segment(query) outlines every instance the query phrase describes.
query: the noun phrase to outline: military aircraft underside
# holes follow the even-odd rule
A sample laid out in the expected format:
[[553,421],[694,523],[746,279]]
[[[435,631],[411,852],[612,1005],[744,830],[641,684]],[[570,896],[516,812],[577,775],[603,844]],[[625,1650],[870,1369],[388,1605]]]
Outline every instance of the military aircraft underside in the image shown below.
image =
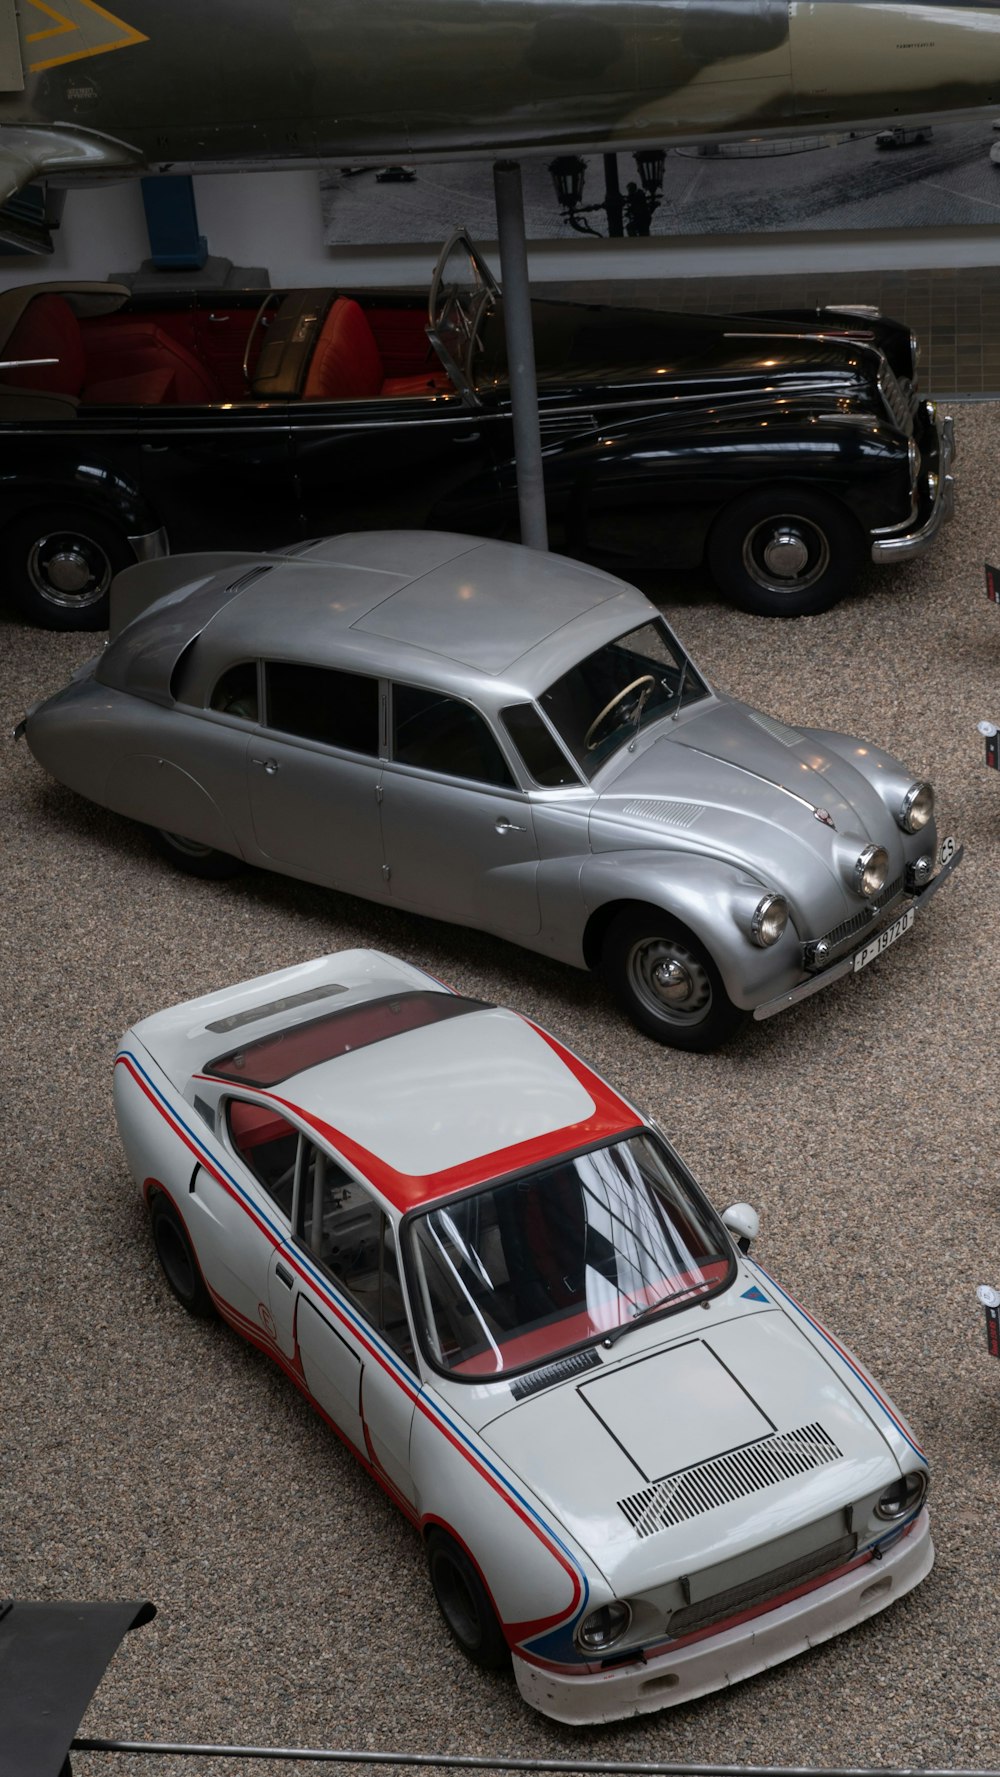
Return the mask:
[[113,0],[114,11],[94,0],[0,0],[0,203],[36,176],[73,180],[97,176],[344,159],[429,158],[607,148],[748,133],[791,133],[1000,103],[1000,3],[996,0],[527,0],[314,0],[217,0],[209,9],[186,0]]

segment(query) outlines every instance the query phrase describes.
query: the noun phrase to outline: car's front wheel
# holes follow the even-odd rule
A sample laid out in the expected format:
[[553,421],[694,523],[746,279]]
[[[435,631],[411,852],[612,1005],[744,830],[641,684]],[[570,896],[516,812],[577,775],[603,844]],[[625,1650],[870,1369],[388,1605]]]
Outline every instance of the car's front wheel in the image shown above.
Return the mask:
[[823,495],[792,487],[760,490],[735,501],[718,516],[710,532],[706,552],[707,565],[718,586],[739,608],[764,616],[792,617],[816,614],[832,607],[850,590],[861,567],[864,549],[863,534],[851,514]]
[[136,560],[126,537],[111,524],[84,511],[43,507],[16,520],[3,531],[0,545],[6,582],[19,608],[30,621],[42,627],[74,631],[107,628],[109,621],[109,592],[113,575]]
[[208,880],[224,880],[241,872],[246,867],[243,860],[230,854],[164,829],[150,828],[149,833],[155,846],[175,865],[189,874]]
[[441,1615],[454,1638],[470,1660],[486,1670],[502,1670],[509,1662],[509,1651],[488,1593],[472,1561],[452,1538],[440,1530],[432,1529],[427,1536],[427,1555],[431,1584]]
[[653,908],[624,909],[609,925],[602,951],[602,969],[613,992],[638,1028],[661,1043],[685,1050],[703,1052],[713,1050],[730,1038],[745,1020],[746,1014],[730,1000],[715,963],[697,939]]
[[164,1194],[158,1192],[153,1199],[150,1213],[153,1239],[159,1261],[171,1291],[189,1313],[200,1318],[211,1318],[215,1312],[213,1304],[187,1233],[178,1214]]

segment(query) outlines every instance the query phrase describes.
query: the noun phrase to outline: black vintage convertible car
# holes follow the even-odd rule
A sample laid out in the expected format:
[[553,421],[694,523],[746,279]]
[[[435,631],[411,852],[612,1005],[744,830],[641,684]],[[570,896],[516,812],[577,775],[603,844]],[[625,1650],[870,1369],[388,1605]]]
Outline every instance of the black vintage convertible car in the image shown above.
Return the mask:
[[[16,288],[0,296],[0,577],[27,616],[52,628],[99,628],[107,623],[109,581],[119,567],[172,550],[272,547],[343,528],[424,526],[517,538],[516,478],[501,292],[481,257],[461,230],[443,248],[427,300],[417,292],[194,291],[133,295],[123,285],[54,283]],[[825,610],[848,590],[863,560],[902,561],[927,547],[952,509],[952,424],[917,394],[914,340],[903,326],[865,309],[703,317],[541,300],[533,307],[546,490],[553,543],[569,553],[689,567],[704,561],[724,594],[751,612],[790,616]]]

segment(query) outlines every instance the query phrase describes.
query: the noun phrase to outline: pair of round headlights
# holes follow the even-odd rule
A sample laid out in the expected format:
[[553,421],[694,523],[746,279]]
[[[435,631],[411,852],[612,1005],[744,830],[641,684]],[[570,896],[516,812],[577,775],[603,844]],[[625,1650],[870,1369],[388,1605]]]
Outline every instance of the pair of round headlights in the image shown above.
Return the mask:
[[[932,818],[934,810],[934,795],[932,786],[923,780],[911,785],[904,796],[896,816],[898,824],[906,833],[915,834],[925,828]],[[884,847],[872,845],[865,848],[858,857],[853,873],[854,886],[866,899],[877,895],[885,885],[889,864],[888,855]]]

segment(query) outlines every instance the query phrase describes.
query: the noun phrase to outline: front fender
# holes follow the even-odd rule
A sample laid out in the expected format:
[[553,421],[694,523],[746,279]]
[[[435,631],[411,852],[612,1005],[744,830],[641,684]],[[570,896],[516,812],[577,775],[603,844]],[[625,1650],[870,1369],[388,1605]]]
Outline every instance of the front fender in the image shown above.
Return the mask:
[[580,885],[586,913],[585,952],[591,967],[599,962],[604,933],[616,913],[629,905],[647,905],[692,933],[709,953],[720,972],[726,991],[734,1004],[749,1011],[776,992],[781,992],[804,979],[799,939],[791,918],[780,941],[766,949],[752,943],[749,933],[753,913],[764,892],[781,887],[712,857],[631,850],[596,856],[584,863]]
[[595,1584],[602,1598],[608,1583],[554,1517],[486,1444],[430,1389],[424,1389],[412,1429],[410,1454],[423,1533],[440,1526],[464,1549],[476,1567],[491,1598],[509,1646],[530,1660],[582,1662],[572,1640],[573,1628],[592,1605]]

